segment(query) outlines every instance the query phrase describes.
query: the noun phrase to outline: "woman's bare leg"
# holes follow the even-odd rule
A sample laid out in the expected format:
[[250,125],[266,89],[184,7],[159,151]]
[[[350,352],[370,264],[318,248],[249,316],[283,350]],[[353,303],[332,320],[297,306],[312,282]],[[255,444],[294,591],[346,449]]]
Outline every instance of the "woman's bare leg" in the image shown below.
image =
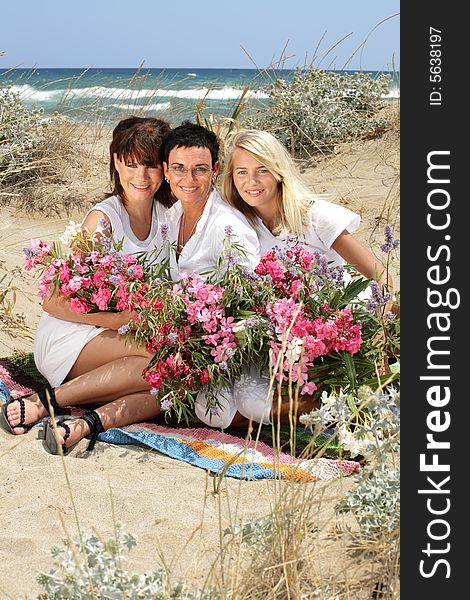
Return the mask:
[[[144,421],[154,418],[160,414],[161,410],[159,401],[148,392],[146,393],[136,393],[121,397],[94,410],[100,418],[105,431],[113,427],[122,427],[130,424]],[[89,434],[89,428],[87,423],[81,419],[74,419],[67,421],[70,431],[70,435],[66,443],[67,447],[71,446],[82,438]],[[64,440],[65,431],[62,427],[58,427],[58,443],[63,444]]]
[[[70,406],[93,403],[100,404],[134,392],[147,391],[149,386],[142,377],[142,371],[148,363],[152,357],[145,349],[127,341],[115,331],[107,330],[89,342],[82,350],[68,376],[68,381],[55,389],[56,400],[59,406]],[[25,424],[34,423],[48,414],[37,395],[37,393],[25,398]],[[21,421],[20,402],[14,402],[7,408],[7,417],[11,426],[15,428],[15,433],[19,435],[24,433],[25,429],[17,426]]]
[[153,355],[147,352],[144,347],[139,346],[134,342],[126,340],[114,330],[106,330],[86,344],[82,350],[67,377],[68,381],[78,376],[91,371],[96,368],[107,364],[118,359],[133,356],[144,357],[149,362]]

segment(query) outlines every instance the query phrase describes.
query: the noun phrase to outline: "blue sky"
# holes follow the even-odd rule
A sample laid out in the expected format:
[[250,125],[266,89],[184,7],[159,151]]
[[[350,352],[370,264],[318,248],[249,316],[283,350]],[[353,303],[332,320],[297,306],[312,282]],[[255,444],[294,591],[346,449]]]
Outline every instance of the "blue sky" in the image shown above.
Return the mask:
[[2,32],[0,39],[0,67],[123,67],[136,68],[143,62],[147,68],[243,68],[266,67],[278,61],[287,43],[285,67],[290,68],[314,60],[314,64],[324,68],[377,70],[399,68],[399,15],[399,0],[220,0],[216,1],[178,0],[162,2],[155,0],[82,0],[70,3],[65,0],[25,0],[4,3],[1,10]]

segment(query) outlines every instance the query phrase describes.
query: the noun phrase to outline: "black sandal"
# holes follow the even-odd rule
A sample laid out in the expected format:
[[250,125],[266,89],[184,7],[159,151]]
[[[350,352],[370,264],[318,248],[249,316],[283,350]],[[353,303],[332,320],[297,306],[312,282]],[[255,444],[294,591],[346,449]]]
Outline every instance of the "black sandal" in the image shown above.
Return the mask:
[[[7,390],[8,392],[9,399],[2,405],[1,418],[3,425],[14,435],[16,435],[14,430],[20,427],[25,429],[25,433],[31,429],[38,421],[28,424],[24,423],[25,417],[25,398],[11,398],[8,389],[5,384],[2,383],[1,389],[5,395]],[[60,407],[56,400],[54,390],[48,383],[42,388],[35,392],[47,412],[50,416],[50,407],[52,406],[55,415],[62,416],[66,416],[71,414],[71,410]],[[14,402],[18,402],[20,406],[20,423],[12,427],[9,422],[7,416],[7,406]]]
[[89,425],[89,433],[87,437],[91,439],[85,451],[92,451],[95,445],[98,436],[104,429],[99,415],[94,411],[90,411],[81,416],[71,418],[61,419],[56,422],[57,427],[61,427],[65,430],[64,443],[60,446],[56,438],[53,426],[50,420],[46,422],[45,439],[45,443],[47,448],[51,454],[58,455],[62,452],[65,456],[82,438],[68,448],[66,446],[66,442],[70,435],[70,428],[67,422],[73,420],[82,419]]
[[[11,433],[15,435],[14,429],[17,427],[21,427],[25,429],[25,430],[29,430],[34,424],[24,424],[25,414],[25,404],[23,398],[11,398],[10,390],[3,381],[0,381],[0,391],[4,397],[5,401],[6,402],[2,402],[1,413],[1,421],[4,427]],[[9,404],[14,402],[18,402],[20,406],[20,423],[14,427],[11,426],[8,420],[7,415],[7,408]]]

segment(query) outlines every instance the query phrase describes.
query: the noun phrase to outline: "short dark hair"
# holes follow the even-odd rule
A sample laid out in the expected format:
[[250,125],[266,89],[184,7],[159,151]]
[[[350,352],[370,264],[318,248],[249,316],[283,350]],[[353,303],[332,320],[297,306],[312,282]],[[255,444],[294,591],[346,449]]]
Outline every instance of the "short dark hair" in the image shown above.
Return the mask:
[[[113,136],[110,146],[110,158],[109,169],[111,182],[113,190],[104,197],[119,195],[124,202],[123,190],[114,161],[114,154],[116,154],[119,160],[133,160],[140,164],[147,166],[154,166],[162,163],[162,147],[165,136],[171,131],[170,125],[165,121],[157,118],[132,116],[120,121],[113,130]],[[168,184],[164,180],[155,194],[155,199],[167,207],[171,206],[174,202]]]
[[184,147],[182,148],[194,147],[209,148],[212,160],[212,168],[219,159],[219,142],[216,134],[210,130],[200,125],[192,123],[189,121],[184,121],[181,125],[171,130],[165,138],[162,151],[163,161],[168,164],[168,160],[171,150],[177,147]]

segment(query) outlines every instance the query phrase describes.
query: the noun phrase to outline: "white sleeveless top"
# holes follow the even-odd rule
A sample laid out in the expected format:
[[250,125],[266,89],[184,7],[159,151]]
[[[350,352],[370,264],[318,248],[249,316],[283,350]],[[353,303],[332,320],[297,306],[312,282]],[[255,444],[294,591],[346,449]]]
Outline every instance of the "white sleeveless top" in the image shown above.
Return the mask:
[[160,203],[155,201],[153,205],[152,214],[152,222],[151,229],[148,236],[145,240],[139,240],[134,233],[131,228],[129,216],[121,200],[118,196],[113,196],[100,202],[88,211],[83,220],[84,221],[91,212],[98,210],[104,213],[108,218],[111,224],[113,237],[116,242],[123,240],[122,250],[126,253],[134,254],[151,251],[155,248],[160,248],[162,244],[161,225],[163,221],[163,216],[167,209]]

